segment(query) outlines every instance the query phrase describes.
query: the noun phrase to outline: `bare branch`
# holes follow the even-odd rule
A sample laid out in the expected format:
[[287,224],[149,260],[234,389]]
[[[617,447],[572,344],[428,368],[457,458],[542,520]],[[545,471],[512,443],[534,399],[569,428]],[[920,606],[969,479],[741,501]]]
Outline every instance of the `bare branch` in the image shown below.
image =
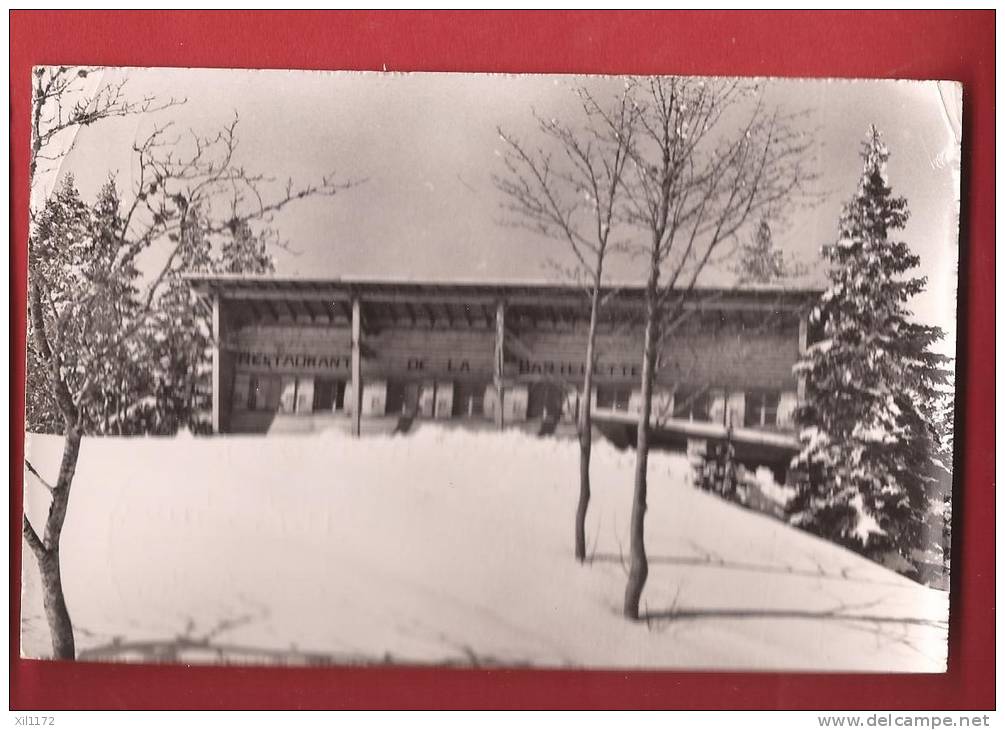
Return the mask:
[[[307,184],[284,183],[243,167],[237,158],[239,117],[236,113],[223,128],[208,136],[191,129],[178,134],[170,123],[159,124],[142,140],[133,145],[134,163],[128,200],[115,215],[114,240],[103,242],[103,248],[114,252],[111,258],[75,278],[73,287],[59,286],[48,278],[52,272],[36,257],[31,257],[30,290],[31,335],[67,429],[80,427],[82,416],[94,407],[99,382],[109,374],[105,364],[115,352],[125,352],[156,316],[161,299],[182,270],[218,266],[225,243],[251,223],[267,233],[274,216],[297,201],[339,194],[365,182],[331,173]],[[98,70],[60,67],[36,69],[34,81],[32,175],[38,162],[61,159],[67,150],[59,147],[60,133],[113,117],[162,110],[182,102],[172,99],[162,104],[151,97],[132,102],[123,95],[125,80],[108,83],[91,95],[83,84]],[[133,280],[141,255],[155,249],[156,270],[147,273],[141,291],[113,292],[105,282]],[[98,315],[116,323],[112,329],[88,340],[87,329]],[[68,354],[65,349],[87,341],[86,351]],[[33,214],[33,236],[38,220]]]
[[27,515],[23,515],[23,526],[22,530],[24,538],[34,554],[40,559],[46,555],[48,551],[40,538],[28,519]]
[[59,149],[50,149],[53,142],[62,135],[72,130],[90,126],[102,120],[131,115],[157,112],[182,104],[185,100],[169,99],[161,102],[151,95],[132,102],[124,97],[125,79],[114,83],[101,85],[90,95],[86,91],[87,78],[102,72],[98,67],[55,67],[37,67],[34,71],[32,126],[32,143],[29,160],[29,180],[34,181],[39,160],[59,161],[70,151],[72,145]]
[[39,473],[26,458],[24,462],[26,468],[39,482],[51,495],[54,491],[54,487],[42,477]]

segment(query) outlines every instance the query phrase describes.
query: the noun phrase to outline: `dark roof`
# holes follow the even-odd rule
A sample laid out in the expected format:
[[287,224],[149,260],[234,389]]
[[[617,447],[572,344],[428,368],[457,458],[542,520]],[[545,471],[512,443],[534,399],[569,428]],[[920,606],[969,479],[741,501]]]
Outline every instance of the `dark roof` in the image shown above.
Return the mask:
[[[357,296],[366,301],[379,301],[493,302],[503,300],[509,303],[529,306],[550,301],[571,303],[582,298],[586,290],[575,283],[533,280],[467,280],[433,281],[371,277],[345,277],[307,278],[264,275],[185,273],[184,277],[198,293],[205,295],[219,295],[229,299],[284,299],[347,300]],[[805,306],[817,298],[822,290],[818,288],[798,287],[788,288],[776,285],[755,285],[729,288],[697,286],[693,289],[694,302],[713,308],[727,308],[757,306],[786,309]],[[644,286],[637,283],[610,283],[604,286],[604,293],[616,292],[613,298],[623,303],[639,302],[644,292]]]

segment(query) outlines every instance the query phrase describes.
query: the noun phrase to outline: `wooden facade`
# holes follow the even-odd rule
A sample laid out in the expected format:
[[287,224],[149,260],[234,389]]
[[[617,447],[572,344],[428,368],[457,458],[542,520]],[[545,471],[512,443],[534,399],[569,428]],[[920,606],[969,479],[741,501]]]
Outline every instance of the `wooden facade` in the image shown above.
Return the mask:
[[[458,282],[442,283],[353,279],[301,279],[191,274],[188,282],[211,304],[213,316],[213,425],[216,432],[308,431],[339,426],[357,434],[399,427],[402,420],[435,419],[483,427],[574,424],[577,409],[587,404],[580,391],[589,312],[587,296],[576,287],[551,284]],[[791,368],[806,345],[806,311],[818,293],[810,290],[702,290],[692,293],[683,316],[670,326],[659,357],[653,419],[659,423],[692,422],[785,433],[801,390]],[[641,289],[622,285],[613,290],[598,330],[595,385],[588,402],[598,415],[608,412],[622,419],[639,409]]]

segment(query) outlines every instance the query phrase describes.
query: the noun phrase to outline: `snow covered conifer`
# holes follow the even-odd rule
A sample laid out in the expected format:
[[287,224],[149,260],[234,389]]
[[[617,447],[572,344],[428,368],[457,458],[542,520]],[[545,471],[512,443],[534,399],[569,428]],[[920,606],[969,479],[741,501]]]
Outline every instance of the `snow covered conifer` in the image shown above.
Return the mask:
[[878,131],[871,126],[862,151],[864,170],[857,190],[842,212],[838,241],[822,251],[830,266],[830,284],[810,318],[822,335],[794,368],[805,380],[805,401],[796,415],[803,449],[793,461],[791,473],[797,493],[790,507],[792,522],[876,559],[895,551],[910,562],[939,535],[929,535],[926,524],[946,472],[945,465],[938,458],[938,428],[933,417],[941,386],[948,378],[944,357],[931,351],[931,346],[943,335],[940,329],[911,321],[907,302],[925,288],[925,279],[906,275],[920,260],[894,233],[903,229],[909,216],[906,198],[893,196],[885,171],[889,153]]
[[227,223],[221,240],[215,245],[206,231],[201,211],[192,210],[177,255],[177,266],[166,278],[165,286],[152,311],[152,324],[145,337],[157,378],[156,403],[156,420],[151,430],[158,433],[175,433],[179,428],[203,433],[211,428],[208,418],[212,368],[212,327],[209,311],[181,275],[193,271],[239,274],[256,274],[273,273],[275,266],[269,248],[270,238],[267,232],[255,232],[246,220],[235,219]]
[[120,337],[120,332],[133,325],[139,305],[136,298],[139,273],[117,236],[124,223],[119,213],[120,197],[111,178],[101,189],[93,206],[84,203],[71,176],[66,176],[37,215],[29,252],[34,278],[47,289],[46,306],[40,308],[40,319],[29,321],[28,381],[39,390],[28,398],[25,427],[34,431],[64,433],[66,425],[51,388],[52,368],[46,364],[33,335],[38,323],[52,333],[52,339],[61,349],[59,374],[71,387],[82,389],[77,406],[81,430],[89,434],[129,433],[126,422],[130,415],[127,407],[148,384],[148,376],[135,342]]

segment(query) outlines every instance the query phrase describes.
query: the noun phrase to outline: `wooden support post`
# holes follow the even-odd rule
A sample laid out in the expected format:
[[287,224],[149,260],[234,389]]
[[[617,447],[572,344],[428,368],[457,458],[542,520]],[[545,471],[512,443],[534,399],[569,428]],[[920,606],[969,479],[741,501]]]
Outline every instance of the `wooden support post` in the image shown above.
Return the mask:
[[361,430],[362,387],[361,370],[361,319],[359,298],[354,296],[352,300],[351,327],[351,373],[352,395],[352,434],[355,438],[360,436]]
[[505,421],[503,412],[504,404],[504,387],[503,383],[504,369],[505,323],[505,303],[501,300],[496,303],[496,333],[494,367],[494,382],[496,389],[497,400],[495,417],[497,428],[503,430]]
[[212,303],[212,429],[214,433],[221,433],[222,403],[221,342],[222,329],[221,324],[221,302],[219,293],[214,293]]

